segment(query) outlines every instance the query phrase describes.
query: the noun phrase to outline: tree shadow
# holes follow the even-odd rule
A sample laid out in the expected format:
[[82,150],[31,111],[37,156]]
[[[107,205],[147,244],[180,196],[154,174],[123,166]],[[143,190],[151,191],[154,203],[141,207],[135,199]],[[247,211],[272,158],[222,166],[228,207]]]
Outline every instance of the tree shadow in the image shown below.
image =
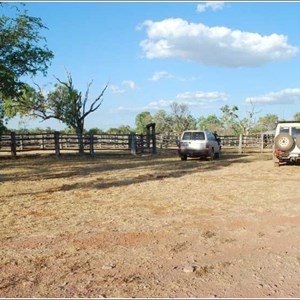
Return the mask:
[[[0,182],[32,181],[56,179],[61,178],[70,179],[70,183],[63,184],[59,187],[37,192],[32,191],[23,193],[17,195],[33,195],[47,192],[52,193],[58,191],[67,191],[79,189],[106,189],[114,187],[119,187],[151,181],[160,181],[163,183],[166,178],[177,178],[196,173],[206,173],[215,171],[237,163],[249,163],[257,159],[254,156],[233,154],[225,154],[219,159],[213,161],[194,159],[189,159],[186,161],[181,161],[177,154],[171,153],[165,154],[136,156],[126,155],[97,156],[92,158],[87,156],[85,157],[74,155],[69,155],[61,158],[47,157],[41,157],[12,160],[8,160],[3,163],[1,168],[8,168],[14,172],[5,173],[0,175]],[[113,171],[129,171],[126,177],[119,175],[114,178],[108,178],[106,172]],[[96,175],[100,176],[83,182],[80,179]]]

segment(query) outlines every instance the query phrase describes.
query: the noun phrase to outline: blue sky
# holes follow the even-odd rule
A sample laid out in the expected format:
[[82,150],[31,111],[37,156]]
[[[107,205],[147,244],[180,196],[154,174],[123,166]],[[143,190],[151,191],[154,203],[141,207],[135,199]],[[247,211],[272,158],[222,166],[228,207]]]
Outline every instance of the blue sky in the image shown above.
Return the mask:
[[[103,103],[99,110],[88,117],[86,121],[86,129],[97,127],[103,129],[125,125],[135,126],[135,116],[142,111],[150,111],[153,116],[158,109],[165,109],[168,113],[171,102],[186,103],[195,118],[212,114],[221,115],[220,107],[226,104],[238,106],[242,117],[251,109],[251,101],[255,106],[255,110],[260,112],[256,117],[271,113],[276,114],[282,119],[291,119],[296,112],[300,112],[300,17],[300,2],[126,2],[30,2],[25,4],[29,15],[40,17],[49,29],[41,33],[46,37],[48,46],[55,54],[46,78],[39,76],[33,79],[47,91],[56,83],[54,76],[65,80],[65,69],[71,72],[76,87],[84,93],[88,82],[93,81],[90,94],[91,100],[100,93],[108,81],[110,86],[105,93]],[[21,123],[17,117],[8,122],[7,127],[16,129],[20,128],[51,127],[57,130],[67,128],[64,124],[55,121],[25,120]]]

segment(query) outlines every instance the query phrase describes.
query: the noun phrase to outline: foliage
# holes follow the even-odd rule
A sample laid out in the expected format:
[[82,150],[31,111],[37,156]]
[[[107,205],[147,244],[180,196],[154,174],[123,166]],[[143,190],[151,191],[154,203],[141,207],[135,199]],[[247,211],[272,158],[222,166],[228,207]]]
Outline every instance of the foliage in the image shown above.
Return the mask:
[[293,120],[298,121],[300,121],[300,112],[298,112],[294,114],[293,119]]
[[186,104],[173,102],[171,105],[171,116],[173,124],[172,125],[173,131],[179,133],[189,129],[196,129],[197,122],[191,115],[188,107]]
[[251,103],[251,109],[247,112],[247,116],[243,118],[241,118],[238,114],[239,109],[236,105],[231,107],[228,105],[221,107],[222,114],[221,121],[226,132],[230,134],[242,134],[246,135],[250,134],[253,129],[255,126],[255,118],[254,120],[255,115],[260,112],[255,110],[255,106]]
[[258,132],[263,132],[275,130],[278,120],[279,120],[277,115],[273,114],[267,114],[267,115],[260,117],[257,122],[255,127],[255,131]]
[[212,115],[208,115],[207,117],[203,117],[203,116],[198,119],[198,128],[203,129],[201,130],[215,131],[220,132],[220,131],[222,128],[222,123],[218,117],[214,114]]
[[129,134],[134,132],[134,129],[130,128],[131,127],[127,125],[123,125],[117,128],[110,128],[105,132],[108,134]]
[[50,62],[53,57],[53,53],[44,45],[40,44],[46,40],[40,34],[40,30],[47,29],[40,18],[28,16],[25,10],[23,13],[17,10],[14,17],[9,17],[4,15],[0,15],[0,98],[1,100],[9,98],[16,98],[19,94],[23,87],[24,83],[21,79],[25,76],[34,76],[40,72],[45,75]]
[[100,135],[105,133],[104,131],[98,128],[92,128],[88,130],[87,133],[87,134],[91,135],[89,134],[96,135]]
[[145,134],[146,132],[146,125],[152,122],[152,120],[153,120],[151,115],[150,112],[146,111],[138,114],[135,119],[136,131],[139,134]]
[[156,132],[159,133],[163,133],[172,132],[173,128],[173,121],[171,116],[167,114],[167,112],[163,110],[160,110],[156,112],[153,118],[153,121],[156,125]]
[[227,132],[229,134],[235,134],[239,133],[237,122],[238,116],[236,112],[238,111],[238,107],[237,106],[233,106],[231,107],[228,105],[226,105],[220,108],[220,109],[222,113],[221,120],[223,127]]
[[84,123],[87,116],[98,109],[101,105],[103,100],[103,96],[107,86],[103,89],[99,96],[95,98],[87,108],[89,97],[89,90],[92,83],[88,84],[87,89],[83,97],[82,93],[75,89],[72,78],[70,73],[67,73],[67,81],[62,81],[57,78],[58,84],[54,85],[54,90],[45,95],[39,86],[37,91],[29,87],[24,91],[17,104],[16,112],[17,111],[28,114],[35,117],[39,117],[45,120],[53,118],[59,120],[75,131],[78,136],[80,147],[79,151],[83,154],[83,144],[81,138],[84,132]]
[[3,132],[4,133],[8,132],[8,128],[6,127],[0,117],[0,136]]
[[14,12],[14,17],[8,17],[2,13],[0,16],[0,133],[5,129],[4,122],[4,118],[7,117],[6,112],[8,107],[12,101],[17,101],[25,85],[23,81],[25,76],[34,76],[40,73],[45,75],[50,62],[53,57],[53,52],[49,50],[45,44],[46,40],[40,33],[42,30],[47,29],[40,18],[29,16],[26,11],[21,11],[16,5],[11,6],[7,3],[0,3],[0,7],[4,10],[6,8],[11,8]]

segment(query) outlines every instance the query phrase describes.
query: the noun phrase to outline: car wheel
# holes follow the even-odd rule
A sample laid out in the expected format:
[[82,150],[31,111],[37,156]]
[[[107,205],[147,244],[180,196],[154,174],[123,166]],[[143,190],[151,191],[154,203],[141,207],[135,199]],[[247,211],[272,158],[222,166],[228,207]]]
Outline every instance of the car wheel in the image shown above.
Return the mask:
[[275,137],[275,141],[274,141],[276,149],[281,150],[287,150],[291,149],[294,144],[294,140],[293,139],[289,134],[285,133],[282,133]]
[[187,160],[187,156],[182,156],[180,157],[182,161],[186,161]]
[[218,152],[219,153],[215,153],[214,157],[215,159],[219,159],[220,157],[220,153]]
[[296,144],[299,149],[300,149],[300,136],[299,134],[296,138]]
[[212,160],[210,161],[214,160],[215,156],[214,149],[212,148],[209,155],[209,160]]

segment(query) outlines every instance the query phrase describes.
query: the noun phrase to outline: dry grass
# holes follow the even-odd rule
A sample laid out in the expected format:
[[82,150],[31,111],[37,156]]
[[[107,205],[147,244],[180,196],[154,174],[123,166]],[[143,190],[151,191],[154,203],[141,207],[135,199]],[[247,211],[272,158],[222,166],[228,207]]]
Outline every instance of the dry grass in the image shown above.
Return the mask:
[[[101,156],[93,158],[66,155],[61,158],[41,156],[12,159],[1,159],[0,184],[0,241],[0,297],[259,297],[296,297],[300,295],[299,279],[300,211],[298,182],[300,178],[299,166],[286,166],[275,169],[269,155],[240,156],[228,155],[217,161],[191,160],[182,163],[176,155],[164,155],[136,157],[127,155]],[[182,267],[188,264],[195,266],[195,272],[189,273],[182,272]]]

